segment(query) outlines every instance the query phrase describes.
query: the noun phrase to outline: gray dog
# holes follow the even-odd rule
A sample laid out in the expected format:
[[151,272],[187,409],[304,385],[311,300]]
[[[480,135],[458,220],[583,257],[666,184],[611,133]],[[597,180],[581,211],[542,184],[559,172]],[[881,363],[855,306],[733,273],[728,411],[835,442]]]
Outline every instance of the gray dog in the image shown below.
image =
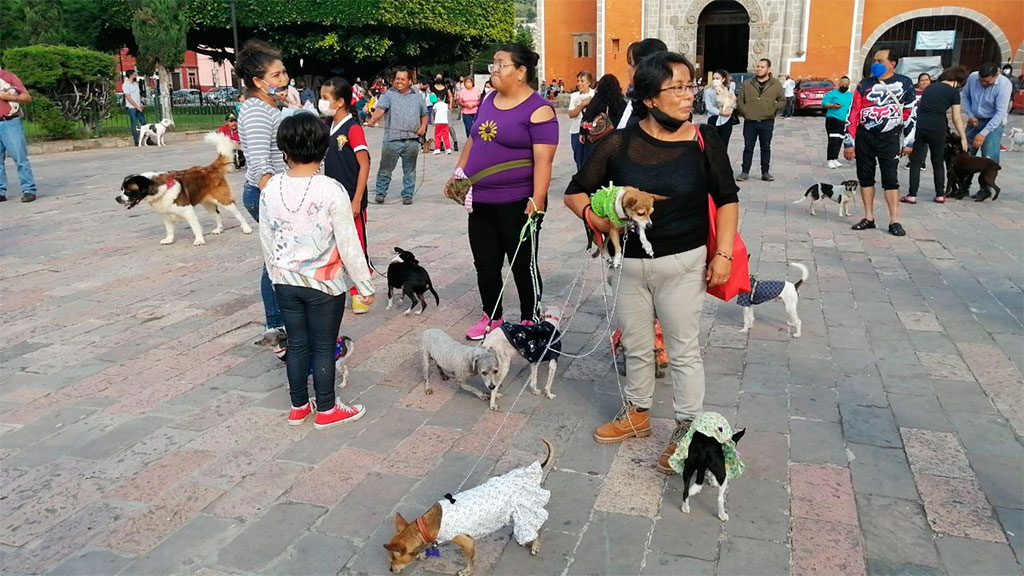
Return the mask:
[[[434,360],[443,380],[454,377],[461,388],[490,403],[491,410],[497,410],[496,400],[501,395],[497,392],[499,368],[499,361],[494,351],[488,348],[475,346],[466,346],[457,342],[440,329],[428,329],[422,333],[421,346],[425,394],[432,394],[429,378],[430,361]],[[491,392],[489,396],[466,383],[474,374],[482,377],[487,388]]]

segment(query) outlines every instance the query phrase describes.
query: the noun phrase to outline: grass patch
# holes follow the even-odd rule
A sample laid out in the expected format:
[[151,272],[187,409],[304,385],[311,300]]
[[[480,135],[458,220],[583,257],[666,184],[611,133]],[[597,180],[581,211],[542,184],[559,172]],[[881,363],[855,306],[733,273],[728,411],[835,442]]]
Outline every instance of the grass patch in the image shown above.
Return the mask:
[[[174,109],[172,113],[175,124],[173,131],[180,132],[203,130],[213,130],[222,125],[226,114],[234,109],[231,107],[215,108],[192,109],[188,108]],[[130,137],[131,133],[129,117],[125,112],[121,111],[112,113],[110,117],[101,121],[96,134],[91,133],[84,125],[76,135],[76,139],[86,139],[94,137]],[[40,125],[29,119],[24,119],[23,124],[27,141],[32,142],[44,141],[49,139]],[[147,111],[147,121],[152,122],[157,120],[160,116],[154,111]]]

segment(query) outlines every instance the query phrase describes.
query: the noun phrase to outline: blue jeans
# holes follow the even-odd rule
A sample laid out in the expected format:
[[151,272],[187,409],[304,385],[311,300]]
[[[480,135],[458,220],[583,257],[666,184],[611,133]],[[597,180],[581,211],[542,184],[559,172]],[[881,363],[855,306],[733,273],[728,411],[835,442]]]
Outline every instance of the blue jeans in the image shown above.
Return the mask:
[[21,186],[21,194],[36,194],[37,190],[35,181],[28,158],[27,145],[21,118],[14,118],[0,123],[0,196],[6,196],[7,188],[7,181],[5,161],[9,153],[16,166]]
[[578,132],[576,133],[570,133],[570,142],[577,171],[581,170],[584,160],[584,144],[580,142],[580,136]]
[[309,401],[308,384],[309,371],[311,367],[318,410],[327,411],[335,406],[335,348],[346,302],[344,294],[333,296],[312,288],[279,284],[275,288],[279,296],[288,336],[287,372],[292,407],[302,407]]
[[[1005,122],[993,130],[987,135],[983,144],[980,150],[982,156],[993,160],[999,163],[1000,157],[1000,149],[1001,141],[1004,132]],[[968,145],[972,147],[970,151],[972,155],[977,154],[978,149],[973,148],[973,140],[989,123],[990,119],[980,119],[976,126],[967,128],[966,134]]]
[[407,198],[412,198],[415,192],[415,171],[420,147],[418,141],[414,139],[385,141],[382,147],[380,164],[377,176],[376,191],[376,196],[386,196],[391,182],[392,174],[401,158],[403,173],[403,182],[402,197]]
[[462,119],[466,133],[466,142],[468,143],[471,139],[471,130],[476,118],[476,114],[470,114],[462,113]]
[[145,113],[134,108],[126,108],[129,117],[131,130],[133,137],[133,142],[137,145],[139,142],[140,130],[142,125],[146,124]]
[[[284,323],[273,286],[266,269],[264,265],[262,270],[261,283],[261,294],[265,310],[266,328],[269,329],[283,327]],[[255,221],[259,223],[259,211],[260,189],[256,186],[246,183],[243,189],[243,204]]]

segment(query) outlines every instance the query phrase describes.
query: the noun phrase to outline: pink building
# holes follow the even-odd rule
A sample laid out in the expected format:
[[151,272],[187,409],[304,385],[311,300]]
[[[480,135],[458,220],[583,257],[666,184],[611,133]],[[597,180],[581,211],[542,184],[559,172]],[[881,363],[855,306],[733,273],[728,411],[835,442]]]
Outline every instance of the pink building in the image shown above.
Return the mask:
[[[233,85],[233,67],[231,62],[226,60],[220,63],[215,62],[211,57],[187,50],[182,65],[171,71],[173,85],[172,90],[185,88],[198,89],[205,92],[217,87]],[[125,71],[136,69],[135,57],[129,53],[128,48],[122,48],[119,54],[115,55],[118,71],[118,76],[116,84],[116,91],[121,93],[121,82]],[[155,86],[155,82],[150,82],[151,86]]]

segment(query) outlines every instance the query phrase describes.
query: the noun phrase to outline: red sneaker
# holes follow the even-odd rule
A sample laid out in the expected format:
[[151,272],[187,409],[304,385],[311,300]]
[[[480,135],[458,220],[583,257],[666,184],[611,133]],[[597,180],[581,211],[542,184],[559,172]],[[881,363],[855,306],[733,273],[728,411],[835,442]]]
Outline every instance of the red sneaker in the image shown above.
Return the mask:
[[311,400],[301,407],[292,407],[288,417],[288,424],[294,426],[302,424],[308,415],[309,416],[315,409],[315,401]]
[[344,422],[352,422],[360,419],[365,413],[365,408],[360,404],[349,406],[336,399],[336,405],[330,410],[324,412],[319,410],[314,417],[314,428],[319,429],[325,429]]

